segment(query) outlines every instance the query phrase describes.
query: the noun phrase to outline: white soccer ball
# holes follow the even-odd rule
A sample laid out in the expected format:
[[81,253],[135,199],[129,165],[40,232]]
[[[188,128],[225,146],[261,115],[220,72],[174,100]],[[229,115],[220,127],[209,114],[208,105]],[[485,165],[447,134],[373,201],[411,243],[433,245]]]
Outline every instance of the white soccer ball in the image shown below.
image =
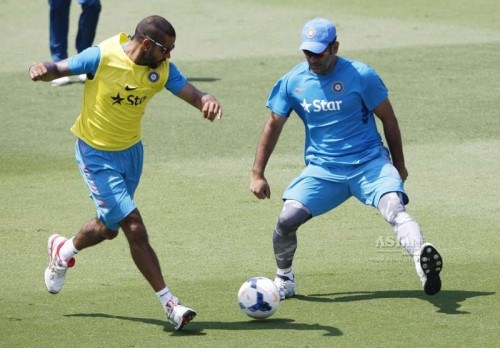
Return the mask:
[[260,319],[268,318],[278,309],[280,302],[278,289],[272,280],[264,277],[253,277],[244,282],[241,286],[238,292],[238,298],[240,307],[243,312],[251,318]]

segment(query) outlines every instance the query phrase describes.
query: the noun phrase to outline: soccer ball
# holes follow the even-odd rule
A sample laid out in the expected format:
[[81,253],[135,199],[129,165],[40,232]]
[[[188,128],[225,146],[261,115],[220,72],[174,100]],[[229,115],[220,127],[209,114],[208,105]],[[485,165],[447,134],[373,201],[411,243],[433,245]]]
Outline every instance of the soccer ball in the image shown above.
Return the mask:
[[278,289],[272,280],[264,277],[253,277],[244,282],[239,289],[238,294],[239,305],[242,311],[251,318],[258,319],[263,319],[269,317],[278,309],[280,302]]

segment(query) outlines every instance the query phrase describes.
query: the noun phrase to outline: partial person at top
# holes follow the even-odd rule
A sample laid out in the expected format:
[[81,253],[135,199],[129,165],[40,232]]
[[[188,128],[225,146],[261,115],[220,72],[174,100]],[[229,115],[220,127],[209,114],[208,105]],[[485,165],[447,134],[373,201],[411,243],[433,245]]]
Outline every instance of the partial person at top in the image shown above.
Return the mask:
[[[52,61],[57,62],[68,58],[68,41],[70,21],[70,16],[71,0],[49,0],[50,11],[49,14],[49,42]],[[93,44],[95,37],[100,13],[102,8],[100,0],[77,0],[81,7],[81,12],[79,18],[76,38],[75,43],[76,52],[79,53]],[[63,86],[71,83],[70,77],[65,76],[52,81],[52,86]],[[87,79],[85,73],[78,75],[79,81],[83,82]]]

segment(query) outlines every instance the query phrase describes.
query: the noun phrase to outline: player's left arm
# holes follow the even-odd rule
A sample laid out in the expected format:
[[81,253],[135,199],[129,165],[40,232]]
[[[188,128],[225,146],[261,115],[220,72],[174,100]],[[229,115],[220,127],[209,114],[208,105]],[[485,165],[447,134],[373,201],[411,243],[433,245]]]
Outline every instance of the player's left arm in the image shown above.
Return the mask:
[[399,173],[402,179],[405,180],[408,176],[408,172],[405,165],[401,133],[396,116],[391,103],[387,97],[383,102],[378,105],[374,110],[375,115],[380,119],[383,125],[383,129],[385,138],[391,155],[392,161]]
[[220,119],[222,116],[222,108],[218,100],[213,96],[207,93],[202,92],[190,83],[188,81],[185,85],[176,95],[188,103],[199,109],[202,113],[204,118],[212,121],[215,119]]

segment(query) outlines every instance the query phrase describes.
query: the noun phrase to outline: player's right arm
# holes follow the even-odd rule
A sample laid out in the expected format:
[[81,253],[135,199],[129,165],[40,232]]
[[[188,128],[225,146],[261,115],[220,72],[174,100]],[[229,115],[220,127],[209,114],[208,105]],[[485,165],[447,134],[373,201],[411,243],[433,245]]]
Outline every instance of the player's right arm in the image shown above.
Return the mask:
[[271,194],[270,187],[264,174],[269,159],[278,141],[284,125],[288,118],[280,116],[273,111],[267,120],[259,139],[252,169],[252,173],[250,185],[250,190],[257,198],[261,199],[270,198]]
[[29,68],[29,76],[34,81],[42,81],[47,82],[64,76],[77,75],[85,73],[91,78],[94,76],[98,68],[101,56],[99,46],[91,46],[76,55],[64,60],[57,62],[43,62],[32,64]]
[[47,82],[65,76],[73,75],[69,69],[68,64],[68,60],[66,59],[58,62],[43,62],[32,64],[29,68],[29,74],[30,78],[34,81],[42,81]]

